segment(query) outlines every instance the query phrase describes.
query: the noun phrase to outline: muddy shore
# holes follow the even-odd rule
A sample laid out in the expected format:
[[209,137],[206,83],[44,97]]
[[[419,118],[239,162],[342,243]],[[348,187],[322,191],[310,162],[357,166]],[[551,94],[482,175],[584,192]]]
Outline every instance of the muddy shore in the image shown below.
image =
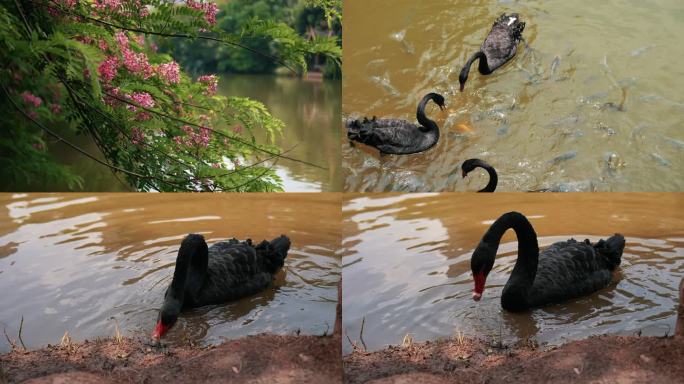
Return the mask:
[[532,346],[522,346],[498,348],[480,340],[470,339],[452,339],[390,347],[371,353],[357,350],[343,358],[344,382],[352,384],[361,383],[385,384],[418,383],[436,384],[441,383],[594,383],[684,383],[684,338],[678,337],[599,336],[572,342],[551,349]]
[[127,338],[87,341],[57,346],[49,346],[38,350],[25,352],[17,349],[8,354],[0,355],[0,383],[25,382],[34,384],[41,383],[92,383],[97,384],[120,383],[184,383],[188,382],[275,383],[339,383],[342,375],[340,341],[340,336],[290,336],[263,334],[225,342],[219,345],[204,348],[187,346],[154,348],[144,341]]

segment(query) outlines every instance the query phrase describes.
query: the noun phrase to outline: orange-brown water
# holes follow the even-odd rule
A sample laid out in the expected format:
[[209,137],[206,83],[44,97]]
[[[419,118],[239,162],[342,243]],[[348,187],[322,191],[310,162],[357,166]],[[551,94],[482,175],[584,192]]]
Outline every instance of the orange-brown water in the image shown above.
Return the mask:
[[[400,344],[407,333],[417,340],[426,340],[459,334],[509,343],[530,339],[539,343],[558,344],[569,340],[607,333],[662,335],[673,333],[678,299],[677,287],[684,274],[684,194],[596,193],[562,194],[444,194],[345,194],[343,204],[343,330],[350,339],[358,342],[362,323],[365,317],[363,338],[370,351],[391,344]],[[535,228],[541,249],[555,242],[571,238],[597,240],[618,232],[626,237],[626,246],[620,266],[609,286],[585,297],[517,314],[503,312],[500,302],[501,290],[511,272],[517,256],[517,242],[513,231],[508,231],[502,239],[497,258],[481,302],[471,300],[473,284],[470,269],[471,253],[490,224],[502,214],[513,210],[526,214]],[[350,345],[343,336],[345,352],[350,352]]]
[[[424,94],[435,91],[445,96],[448,109],[442,113],[431,103],[426,112],[440,125],[441,137],[437,146],[423,154],[379,157],[377,151],[364,146],[351,147],[342,139],[343,181],[345,191],[473,191],[487,183],[475,175],[465,180],[450,176],[466,158],[483,158],[500,171],[499,191],[521,191],[548,188],[591,191],[679,191],[683,189],[684,147],[684,101],[680,89],[684,89],[684,72],[678,60],[684,56],[680,37],[684,32],[682,1],[678,0],[659,0],[647,3],[622,1],[468,1],[446,0],[413,1],[345,0],[344,19],[343,115],[350,116],[371,116],[401,118],[415,122],[416,105]],[[459,92],[458,75],[467,58],[479,49],[494,20],[503,13],[517,12],[527,24],[523,35],[530,49],[521,43],[513,60],[489,76],[479,75],[475,63],[463,92]]]
[[[233,237],[258,241],[284,234],[292,239],[292,248],[272,287],[259,294],[228,304],[202,307],[183,314],[169,335],[168,342],[208,344],[261,332],[317,334],[331,333],[334,325],[338,282],[340,278],[339,259],[340,194],[0,194],[0,325],[16,341],[22,315],[24,319],[22,337],[28,348],[58,343],[66,330],[74,340],[115,335],[117,322],[124,336],[148,336],[154,326],[165,290],[171,280],[180,241],[189,232],[203,234],[209,243]],[[6,340],[1,338],[0,353],[10,350]]]

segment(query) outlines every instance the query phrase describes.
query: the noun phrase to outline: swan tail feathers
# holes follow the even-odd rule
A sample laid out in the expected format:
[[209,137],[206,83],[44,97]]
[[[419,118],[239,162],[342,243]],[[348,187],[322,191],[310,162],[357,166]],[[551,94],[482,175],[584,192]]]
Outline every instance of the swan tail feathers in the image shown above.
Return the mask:
[[516,39],[519,40],[525,27],[525,22],[521,21],[520,17],[518,13],[506,14],[504,13],[495,21],[493,27],[498,27],[507,29],[511,35]]
[[615,234],[606,240],[601,240],[594,246],[598,253],[604,256],[608,264],[609,269],[613,270],[619,266],[621,261],[621,257],[625,246],[625,237],[619,234]]
[[347,135],[348,139],[362,143],[368,143],[373,135],[373,128],[375,124],[376,118],[369,119],[365,116],[362,120],[348,120],[347,127]]
[[263,241],[255,247],[258,256],[261,261],[263,268],[271,274],[275,274],[284,265],[284,261],[290,248],[291,242],[287,236],[281,234],[281,236],[270,241]]

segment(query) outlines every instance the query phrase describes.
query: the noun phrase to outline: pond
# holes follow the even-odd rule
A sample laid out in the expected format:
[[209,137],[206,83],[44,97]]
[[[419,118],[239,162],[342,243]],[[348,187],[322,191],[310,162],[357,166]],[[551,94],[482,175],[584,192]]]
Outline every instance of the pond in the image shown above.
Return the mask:
[[[369,350],[400,344],[407,333],[418,342],[460,334],[505,344],[531,341],[535,343],[556,345],[597,334],[614,334],[673,335],[679,283],[684,275],[684,220],[681,215],[684,204],[681,194],[625,193],[531,194],[510,193],[485,195],[444,193],[440,194],[347,194],[343,202],[343,330],[350,339],[359,342],[362,323],[364,341]],[[473,281],[470,266],[471,253],[489,226],[502,214],[513,210],[523,213],[530,221],[537,233],[540,249],[567,238],[598,240],[619,233],[625,236],[626,244],[621,263],[609,286],[585,297],[520,313],[509,313],[501,309],[501,291],[509,276],[517,257],[517,241],[512,230],[504,235],[482,299],[478,303],[472,300]],[[343,337],[344,352],[352,351],[349,342]]]
[[[377,150],[361,145],[352,148],[345,138],[342,142],[343,180],[345,191],[473,191],[487,183],[474,176],[462,181],[458,167],[467,158],[481,158],[498,169],[500,191],[523,191],[547,188],[565,191],[676,191],[684,189],[684,177],[671,177],[684,169],[684,100],[680,91],[684,86],[684,72],[677,59],[684,56],[684,47],[679,38],[684,32],[684,11],[679,0],[593,2],[589,1],[435,1],[421,2],[397,0],[389,7],[382,1],[348,2],[344,7],[343,113],[345,117],[369,116],[400,118],[415,122],[416,105],[423,95],[432,91],[445,95],[447,108],[443,113],[431,103],[426,113],[440,125],[441,136],[436,148],[413,156],[378,156]],[[458,75],[468,57],[478,50],[496,18],[503,13],[517,12],[526,23],[523,35],[529,48],[520,43],[516,57],[489,76],[480,75],[474,65],[463,92],[459,92]]]
[[[154,327],[166,288],[171,281],[180,240],[189,232],[203,234],[209,244],[234,237],[240,239],[269,240],[283,234],[291,238],[292,245],[283,269],[278,273],[272,286],[261,293],[227,304],[202,307],[182,314],[166,340],[172,344],[189,343],[207,345],[252,334],[267,332],[286,334],[331,334],[334,326],[338,283],[340,278],[339,255],[340,195],[335,193],[305,194],[145,194],[115,193],[111,194],[0,194],[0,293],[0,324],[15,341],[24,317],[22,337],[28,349],[58,343],[67,330],[74,340],[115,336],[117,324],[123,335],[148,337]],[[0,352],[9,352],[10,346],[2,337]]]

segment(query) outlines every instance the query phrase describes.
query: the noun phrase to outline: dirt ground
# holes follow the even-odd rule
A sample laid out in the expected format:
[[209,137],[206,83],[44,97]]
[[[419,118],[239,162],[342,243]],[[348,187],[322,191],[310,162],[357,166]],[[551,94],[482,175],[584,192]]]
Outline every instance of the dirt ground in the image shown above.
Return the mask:
[[27,352],[16,350],[0,357],[0,382],[52,383],[90,383],[97,384],[120,383],[183,383],[187,382],[276,383],[339,383],[342,375],[340,341],[339,335],[331,336],[289,336],[264,334],[226,342],[220,345],[206,348],[191,347],[155,348],[141,341],[125,338],[120,340],[110,339],[75,343],[68,346],[49,346],[39,350]]
[[343,358],[344,383],[400,384],[419,383],[434,384],[453,383],[684,383],[684,337],[668,338],[625,336],[601,336],[572,342],[550,349],[544,349],[533,346],[524,346],[509,348],[495,348],[483,341],[470,339],[454,339],[392,347],[371,353],[356,351]]

